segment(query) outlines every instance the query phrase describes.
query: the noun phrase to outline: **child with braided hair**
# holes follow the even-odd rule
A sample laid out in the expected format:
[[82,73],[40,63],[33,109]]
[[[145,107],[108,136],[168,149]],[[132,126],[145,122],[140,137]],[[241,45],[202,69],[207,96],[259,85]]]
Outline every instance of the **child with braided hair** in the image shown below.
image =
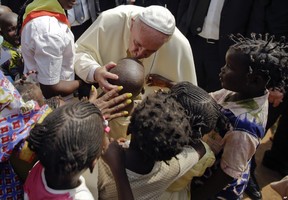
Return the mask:
[[220,112],[220,107],[217,103],[206,91],[199,87],[192,84],[192,83],[184,81],[177,83],[170,88],[169,94],[179,102],[185,110],[187,115],[188,115],[191,127],[193,133],[190,137],[195,138],[194,142],[202,143],[205,147],[206,151],[205,155],[185,174],[180,178],[173,183],[169,187],[166,191],[160,198],[164,200],[169,199],[171,200],[174,199],[182,199],[180,200],[190,199],[190,184],[191,180],[194,180],[194,177],[199,177],[203,175],[206,169],[214,164],[215,160],[215,156],[213,150],[220,147],[209,147],[206,143],[202,141],[202,137],[207,134],[213,131],[220,132],[226,132],[229,126],[228,119]]
[[[197,143],[192,143],[191,132],[191,128],[187,117],[181,105],[177,102],[170,95],[160,92],[148,95],[133,111],[127,133],[131,133],[131,140],[129,146],[125,152],[125,158],[126,170],[133,194],[135,199],[158,199],[163,192],[167,189],[169,185],[189,170],[205,153],[205,148]],[[100,158],[99,166],[98,189],[100,199],[117,199],[115,188],[115,184],[111,173],[106,165]]]
[[[240,35],[232,35],[231,39],[236,43],[228,49],[226,56],[226,64],[221,70],[220,79],[223,89],[210,94],[221,107],[221,111],[230,120],[230,127],[229,131],[221,133],[212,132],[204,137],[205,141],[219,158],[220,166],[216,167],[216,164],[213,168],[218,169],[208,179],[206,175],[201,181],[201,187],[192,187],[192,199],[206,199],[213,197],[220,199],[239,199],[242,195],[247,183],[249,177],[250,161],[252,157],[255,153],[256,149],[265,133],[265,127],[267,119],[268,109],[268,99],[269,91],[278,90],[284,92],[284,87],[287,86],[288,68],[288,55],[284,50],[287,46],[284,40],[278,42],[273,40],[273,38],[266,34],[264,38],[260,35],[258,39],[255,34],[251,34],[251,38],[245,38]],[[147,80],[149,85],[159,85],[165,87],[172,87],[175,83],[156,74],[151,74]]]
[[[0,161],[1,180],[5,180],[0,182],[0,199],[23,199],[23,184],[26,178],[27,173],[30,168],[23,166],[24,162],[29,165],[35,161],[34,157],[28,149],[25,140],[29,133],[36,123],[40,123],[51,111],[48,105],[44,104],[41,108],[37,102],[32,100],[30,95],[24,95],[27,101],[24,101],[19,93],[8,79],[4,75],[0,70],[0,89],[1,93],[0,97],[0,121],[1,141],[0,146],[1,150],[0,153],[1,163]],[[123,112],[117,112],[117,110],[121,109],[127,104],[121,103],[127,99],[127,93],[120,95],[117,94],[120,88],[116,88],[110,91],[98,99],[96,89],[91,91],[92,94],[89,101],[100,108],[104,116],[111,119],[115,117],[123,116]],[[23,161],[19,163],[20,160]]]
[[220,165],[216,172],[209,178],[208,178],[203,186],[194,190],[193,195],[193,199],[207,199],[213,196],[218,199],[240,199],[245,189],[249,177],[250,163],[252,157],[265,134],[265,128],[267,120],[268,110],[268,97],[269,93],[267,89],[272,88],[276,88],[281,91],[284,91],[288,75],[288,55],[284,50],[287,46],[284,41],[273,41],[273,37],[269,37],[268,33],[264,37],[252,34],[250,38],[245,38],[240,35],[231,35],[231,39],[236,43],[229,48],[226,54],[226,65],[222,67],[219,76],[223,89],[210,94],[222,107],[221,110],[230,121],[231,127],[225,134],[215,133],[208,135],[207,142],[210,146],[216,144],[222,146],[224,152],[220,155]]
[[[103,117],[100,110],[91,103],[87,101],[81,101],[79,102],[67,104],[58,108],[48,115],[41,124],[37,124],[32,130],[27,138],[28,144],[31,150],[35,151],[39,160],[31,170],[24,185],[24,199],[78,199],[94,199],[92,195],[86,186],[84,178],[80,175],[88,168],[92,174],[93,169],[103,150],[105,129]],[[113,154],[109,152],[109,156],[116,156],[113,158],[104,159],[109,163],[114,163],[111,169],[115,176],[116,182],[121,190],[121,193],[130,194],[123,199],[133,199],[128,180],[124,170],[124,164],[120,159],[115,168],[115,161],[119,157],[124,153],[116,144],[109,145],[107,152],[112,148]],[[125,187],[126,191],[123,191],[123,182]]]

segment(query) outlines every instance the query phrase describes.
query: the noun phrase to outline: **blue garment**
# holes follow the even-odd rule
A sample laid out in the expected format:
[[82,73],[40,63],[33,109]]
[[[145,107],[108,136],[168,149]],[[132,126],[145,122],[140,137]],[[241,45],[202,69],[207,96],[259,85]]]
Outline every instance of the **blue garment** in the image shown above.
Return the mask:
[[260,141],[264,136],[268,113],[268,92],[263,96],[237,101],[229,101],[231,95],[234,95],[234,92],[223,89],[210,94],[222,108],[221,111],[228,119],[230,123],[230,128],[227,132],[223,133],[212,132],[204,136],[205,142],[212,148],[213,146],[216,156],[216,161],[214,165],[205,172],[204,176],[197,179],[195,177],[192,183],[194,187],[205,184],[206,180],[210,178],[215,171],[219,170],[219,167],[229,176],[234,178],[225,188],[216,195],[217,199],[228,200],[240,199],[247,185],[250,174],[250,166],[251,158],[255,153]]
[[[224,188],[221,192],[216,195],[218,199],[219,198],[230,200],[235,200],[239,199],[244,192],[247,186],[247,185],[250,175],[251,160],[250,159],[248,166],[241,176],[241,178],[235,179]],[[234,115],[231,111],[226,109],[221,109],[224,114],[229,120],[233,128],[233,130],[238,130],[243,131],[257,138],[263,138],[265,134],[265,131],[263,126],[254,122],[252,122],[247,119],[240,119]],[[220,136],[224,137],[224,134]]]

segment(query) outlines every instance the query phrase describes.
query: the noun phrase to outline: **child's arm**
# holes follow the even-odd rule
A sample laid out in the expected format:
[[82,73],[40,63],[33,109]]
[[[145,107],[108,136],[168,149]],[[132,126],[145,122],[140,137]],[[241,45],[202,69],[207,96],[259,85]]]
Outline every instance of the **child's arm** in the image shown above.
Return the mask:
[[71,94],[76,90],[79,88],[82,83],[82,80],[76,80],[68,81],[60,80],[59,83],[58,83],[54,85],[44,85],[40,83],[40,87],[45,98],[50,98],[54,96],[58,96],[60,95],[64,97]]
[[115,141],[111,143],[110,143],[107,150],[105,152],[102,156],[103,160],[108,164],[113,175],[115,180],[118,194],[118,199],[121,200],[133,200],[134,198],[126,172],[125,163],[125,153],[123,148]]
[[204,144],[199,140],[200,141],[194,141],[190,144],[196,151],[199,155],[199,160],[205,155],[206,151]]
[[175,82],[174,82],[160,75],[156,74],[149,74],[146,79],[146,82],[148,86],[154,86],[170,88],[177,83]]

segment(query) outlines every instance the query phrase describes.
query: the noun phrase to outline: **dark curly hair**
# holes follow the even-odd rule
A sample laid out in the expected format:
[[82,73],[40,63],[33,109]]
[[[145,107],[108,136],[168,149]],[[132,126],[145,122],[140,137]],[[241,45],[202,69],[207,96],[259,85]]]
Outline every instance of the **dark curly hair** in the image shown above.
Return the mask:
[[82,170],[89,167],[97,157],[99,157],[102,151],[102,144],[104,133],[103,118],[99,109],[89,102],[80,101],[82,102],[73,103],[62,106],[58,108],[48,115],[41,124],[37,124],[31,131],[29,136],[27,139],[30,149],[35,151],[40,161],[45,168],[57,174],[64,174],[68,175]]
[[199,139],[205,134],[209,132],[214,129],[219,132],[226,131],[228,130],[229,123],[228,119],[224,116],[220,110],[221,108],[217,103],[206,91],[199,87],[192,84],[192,83],[184,81],[185,82],[180,82],[170,88],[170,94],[181,104],[189,118],[192,131],[191,138],[195,139]]
[[136,107],[131,117],[131,122],[128,127],[128,132],[132,134],[130,148],[140,150],[147,159],[155,161],[167,161],[174,157],[182,151],[184,146],[189,144],[190,140],[189,134],[191,130],[188,119],[183,109],[179,103],[169,95],[160,92],[150,95]]
[[274,41],[274,36],[270,36],[268,33],[263,36],[261,34],[257,35],[253,33],[250,38],[246,38],[239,34],[235,36],[234,34],[229,37],[236,43],[230,47],[234,49],[242,52],[243,54],[248,56],[249,64],[249,73],[258,73],[267,79],[267,88],[277,88],[283,92],[287,84],[288,66],[288,61],[287,44],[285,41],[285,37],[281,37],[280,41]]

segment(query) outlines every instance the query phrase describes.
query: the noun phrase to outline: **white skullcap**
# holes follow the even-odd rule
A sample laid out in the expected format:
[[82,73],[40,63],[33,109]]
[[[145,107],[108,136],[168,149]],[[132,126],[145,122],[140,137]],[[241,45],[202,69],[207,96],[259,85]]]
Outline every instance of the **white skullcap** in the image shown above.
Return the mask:
[[152,28],[157,30],[163,33],[168,35],[172,35],[174,33],[175,27],[175,19],[171,12],[166,8],[162,6],[153,5],[145,8],[144,9],[138,16],[141,21]]

